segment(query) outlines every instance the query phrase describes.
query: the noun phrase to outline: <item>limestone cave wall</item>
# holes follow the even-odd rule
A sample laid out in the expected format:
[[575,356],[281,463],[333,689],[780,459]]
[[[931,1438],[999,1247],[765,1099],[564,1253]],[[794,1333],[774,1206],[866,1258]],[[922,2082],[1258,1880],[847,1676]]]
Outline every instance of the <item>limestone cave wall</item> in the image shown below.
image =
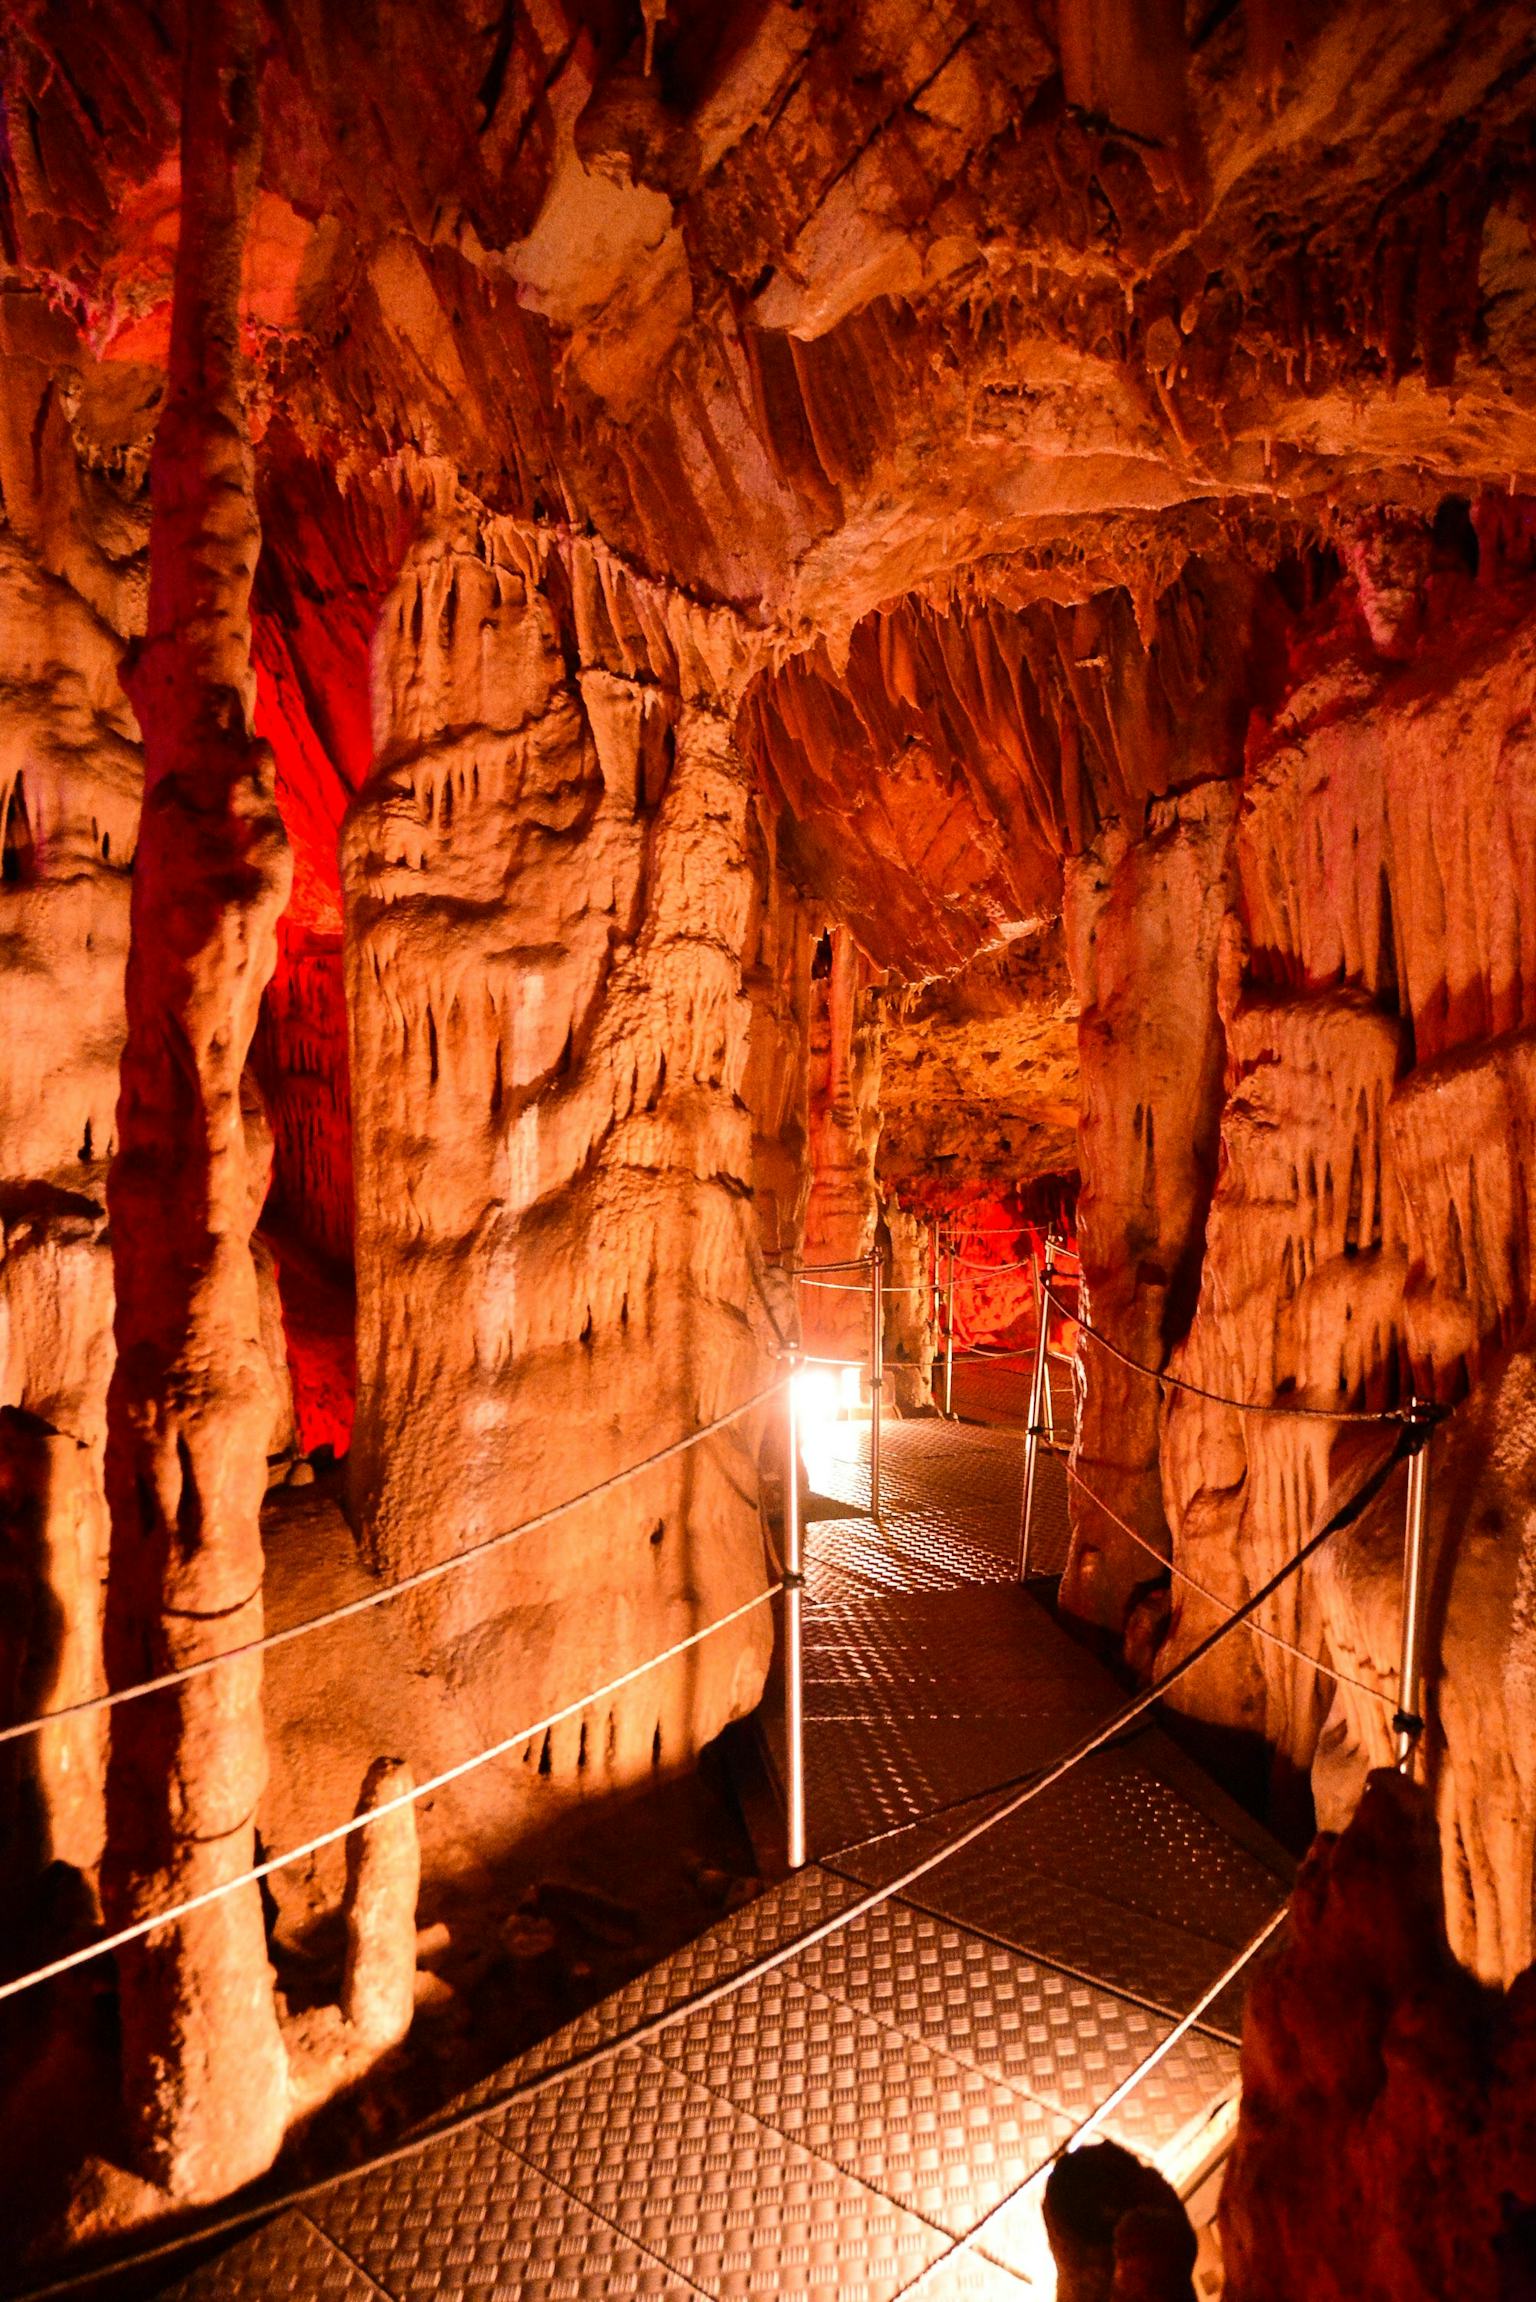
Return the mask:
[[[382,613],[375,655],[376,766],[349,813],[343,846],[357,1194],[359,1409],[349,1469],[368,1556],[388,1576],[410,1571],[573,1497],[753,1397],[772,1373],[754,1216],[747,933],[758,900],[748,836],[750,793],[729,710],[741,654],[728,619],[678,618],[594,550],[548,564],[536,538],[449,502],[430,516]],[[633,1623],[657,1649],[748,1599],[766,1579],[749,1428],[743,1426],[576,1512],[431,1601],[430,1653],[487,1740],[559,1707],[627,1661]],[[542,1774],[627,1776],[697,1747],[758,1697],[770,1633],[761,1615],[594,1714],[570,1719],[532,1755]]]
[[[1528,792],[1532,599],[1521,550],[1500,551],[1506,521],[1494,511],[1477,580],[1464,566],[1429,575],[1426,534],[1405,541],[1419,561],[1385,630],[1365,594],[1321,634],[1291,697],[1251,741],[1234,859],[1238,889],[1220,995],[1227,1065],[1218,1175],[1209,1210],[1198,1306],[1171,1364],[1193,1382],[1263,1404],[1374,1407],[1418,1395],[1462,1405],[1436,1451],[1436,1774],[1441,1796],[1449,1922],[1457,1950],[1491,1979],[1511,1980],[1531,1959],[1531,1824],[1522,1690],[1528,1681],[1519,1442],[1529,1346],[1527,1128],[1520,1084],[1528,1025],[1530,954],[1523,894],[1532,866]],[[1360,1433],[1302,1420],[1252,1419],[1174,1392],[1167,1403],[1161,1460],[1176,1563],[1226,1595],[1260,1581],[1299,1541]],[[1330,1686],[1274,1648],[1253,1640],[1233,1665],[1209,1668],[1190,1699],[1207,1714],[1249,1727],[1298,1768],[1313,1768],[1325,1819],[1343,1821],[1370,1766],[1390,1759],[1389,1707],[1348,1685]],[[1291,1595],[1270,1626],[1388,1696],[1398,1662],[1400,1488]],[[1206,1603],[1174,1590],[1174,1649],[1197,1634]]]

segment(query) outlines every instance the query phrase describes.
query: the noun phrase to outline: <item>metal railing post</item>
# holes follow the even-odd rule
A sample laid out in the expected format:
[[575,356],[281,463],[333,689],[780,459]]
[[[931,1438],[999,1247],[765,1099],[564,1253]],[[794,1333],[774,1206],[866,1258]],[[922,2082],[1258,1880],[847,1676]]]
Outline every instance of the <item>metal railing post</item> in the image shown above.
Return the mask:
[[1056,1427],[1054,1405],[1054,1384],[1050,1366],[1048,1342],[1050,1313],[1042,1298],[1040,1302],[1041,1333],[1046,1359],[1046,1369],[1044,1389],[1044,1405],[1047,1443],[1053,1450],[1056,1444]]
[[788,1868],[797,1871],[806,1862],[803,1665],[803,1549],[799,1483],[798,1353],[790,1353],[786,1391],[787,1455],[784,1520],[785,1544],[783,1572],[785,1645],[784,1678],[786,1745],[786,1811]]
[[1402,1640],[1398,1708],[1393,1723],[1397,1741],[1397,1765],[1400,1772],[1410,1775],[1423,1729],[1423,1651],[1427,1590],[1428,1504],[1428,1447],[1434,1420],[1416,1396],[1410,1400],[1410,1412],[1418,1443],[1409,1458],[1404,1547],[1402,1614]]
[[1026,1432],[1018,1552],[1017,1579],[1021,1585],[1028,1580],[1035,1489],[1040,1441],[1045,1435],[1042,1417],[1048,1373],[1047,1349],[1049,1309],[1047,1294],[1052,1279],[1055,1249],[1054,1233],[1048,1233],[1044,1251],[1043,1275],[1036,1273],[1037,1343]]
[[933,1347],[929,1359],[929,1378],[930,1398],[933,1397],[934,1376],[938,1357],[942,1318],[940,1272],[939,1224],[936,1219],[929,1228],[929,1250],[928,1322],[931,1331]]
[[945,1317],[945,1355],[944,1414],[946,1418],[952,1417],[954,1342],[954,1302],[956,1263],[954,1234],[951,1227],[947,1237],[947,1250],[948,1256]]
[[877,1242],[870,1252],[871,1318],[870,1350],[871,1423],[870,1430],[870,1516],[877,1525],[881,1519],[881,1452],[884,1367],[883,1347],[884,1295],[883,1285],[884,1253]]

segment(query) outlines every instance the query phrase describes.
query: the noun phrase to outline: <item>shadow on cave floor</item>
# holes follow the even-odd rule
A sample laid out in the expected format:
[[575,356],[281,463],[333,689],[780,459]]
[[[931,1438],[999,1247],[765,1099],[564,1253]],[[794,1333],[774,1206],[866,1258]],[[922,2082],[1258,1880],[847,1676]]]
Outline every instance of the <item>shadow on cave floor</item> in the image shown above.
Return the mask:
[[[422,1938],[416,2018],[406,2044],[294,2134],[264,2187],[282,2187],[341,2170],[394,2141],[553,2031],[691,1941],[763,1888],[738,1792],[743,1758],[730,1762],[718,1743],[705,1751],[696,1772],[666,1775],[642,1789],[554,1819],[503,1862],[433,1888]],[[111,1966],[104,1962],[55,1986],[52,2002],[22,1999],[0,2038],[0,2124],[30,2137],[27,2152],[0,2152],[0,2293],[30,2285],[42,2272],[36,2258],[23,2277],[21,2255],[61,2212],[70,2176],[87,2150],[121,2163],[125,2154],[115,2101],[116,2002]],[[293,2011],[337,1997],[344,1944],[338,1911],[297,1945],[273,1944],[279,1986]],[[132,2302],[160,2291],[173,2270],[163,2264],[138,2273],[104,2274],[88,2288],[95,2302]],[[210,2247],[179,2254],[173,2274],[183,2276]],[[37,1922],[53,1955],[61,1938],[44,1913]]]

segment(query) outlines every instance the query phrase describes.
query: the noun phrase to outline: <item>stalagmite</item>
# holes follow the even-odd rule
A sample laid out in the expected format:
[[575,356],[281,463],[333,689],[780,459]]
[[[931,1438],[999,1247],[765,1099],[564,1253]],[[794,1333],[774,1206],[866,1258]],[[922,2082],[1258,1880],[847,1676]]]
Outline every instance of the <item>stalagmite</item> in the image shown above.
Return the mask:
[[[347,1842],[347,1881],[344,1899],[347,1945],[340,2004],[342,2015],[363,2046],[382,2051],[398,2044],[410,2028],[414,2004],[420,1852],[413,1805],[400,1805],[353,1835]],[[411,1768],[399,1759],[381,1758],[370,1767],[356,1811],[364,1815],[393,1800],[408,1799],[416,1786]]]
[[[251,736],[250,590],[258,539],[241,385],[240,268],[258,156],[255,10],[243,0],[221,0],[191,15],[184,91],[181,210],[167,401],[155,438],[148,632],[125,677],[145,739],[145,798],[134,879],[117,1154],[109,1177],[118,1357],[108,1404],[108,1486],[113,1525],[106,1656],[120,1685],[251,1640],[262,1627],[260,1509],[274,1408],[250,1238],[268,1178],[249,1150],[241,1081],[289,882],[288,847],[274,801],[271,751]],[[142,2169],[178,2200],[220,2196],[269,2165],[285,2132],[288,2086],[256,1887],[250,1885],[131,1945],[120,1957],[124,2093]],[[113,1735],[104,1890],[110,1917],[125,1922],[220,1885],[250,1867],[265,1759],[260,1657],[246,1657],[175,1692],[121,1708]]]

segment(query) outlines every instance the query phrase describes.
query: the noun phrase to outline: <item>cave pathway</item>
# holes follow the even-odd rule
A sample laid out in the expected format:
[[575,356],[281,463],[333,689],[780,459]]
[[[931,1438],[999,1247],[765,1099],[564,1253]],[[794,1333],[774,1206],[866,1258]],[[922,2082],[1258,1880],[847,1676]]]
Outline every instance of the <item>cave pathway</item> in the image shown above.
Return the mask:
[[[807,1460],[816,1492],[807,1524],[807,1774],[812,1863],[520,2058],[472,2097],[486,2106],[451,2136],[309,2199],[171,2289],[179,2302],[364,2302],[513,2302],[606,2296],[832,2296],[863,2302],[984,2302],[1055,2291],[1039,2200],[1051,2153],[1171,2030],[1285,1895],[1290,1861],[1156,1726],[1134,1731],[918,1884],[705,2008],[684,2005],[896,1875],[982,1810],[988,1790],[1044,1763],[1117,1705],[1123,1690],[1014,1580],[1021,1444],[1017,1430],[916,1420],[887,1430],[884,1528],[868,1521],[867,1438]],[[1101,2130],[1157,2165],[1190,2197],[1220,2158],[1236,2114],[1236,1988],[1140,2082]],[[510,2087],[677,2008],[676,2019],[640,2045],[619,2045],[531,2097],[496,2107]],[[1041,1567],[1061,1567],[1066,1525],[1064,1463],[1050,1456],[1038,1521]],[[947,2252],[1005,2198],[974,2251]]]

